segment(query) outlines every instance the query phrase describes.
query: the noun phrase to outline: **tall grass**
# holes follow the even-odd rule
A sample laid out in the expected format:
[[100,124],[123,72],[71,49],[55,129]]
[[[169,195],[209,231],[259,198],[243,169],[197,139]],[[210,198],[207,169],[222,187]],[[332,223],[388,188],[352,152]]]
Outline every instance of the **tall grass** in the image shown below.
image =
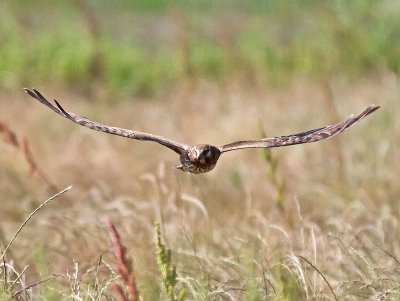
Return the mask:
[[[339,116],[348,116],[350,106],[358,109],[373,101],[384,106],[380,111],[350,131],[333,139],[341,139],[345,178],[339,180],[337,152],[334,140],[297,147],[275,149],[272,157],[263,157],[262,151],[240,151],[221,159],[219,166],[210,174],[195,176],[178,173],[172,167],[177,159],[173,153],[151,144],[121,140],[114,137],[86,134],[85,130],[60,121],[40,106],[27,106],[24,98],[7,98],[16,106],[8,106],[7,117],[20,116],[25,121],[15,123],[19,133],[29,133],[41,166],[57,183],[73,182],[75,189],[69,192],[68,202],[58,202],[34,216],[13,241],[0,268],[0,297],[6,299],[17,293],[21,300],[87,299],[91,300],[128,298],[128,294],[118,294],[132,283],[125,273],[134,269],[137,288],[143,300],[177,300],[183,286],[186,292],[185,300],[353,300],[382,297],[397,299],[398,293],[400,248],[397,229],[399,188],[396,181],[398,173],[398,123],[395,117],[399,109],[397,85],[391,74],[386,77],[341,90],[332,83],[333,94],[341,94],[346,103],[336,107]],[[304,88],[304,82],[286,92],[240,90],[234,85],[226,87],[236,92],[226,96],[230,106],[222,110],[212,109],[207,116],[192,115],[190,106],[184,113],[199,118],[200,125],[208,124],[210,117],[230,126],[216,138],[229,140],[224,136],[257,133],[257,123],[244,125],[243,120],[251,120],[255,113],[245,100],[259,96],[257,108],[264,117],[263,124],[271,135],[289,133],[328,122],[332,117],[327,110],[319,82]],[[45,193],[46,184],[26,175],[24,158],[19,166],[14,153],[18,149],[8,143],[2,144],[0,193],[2,204],[0,211],[0,245],[3,251],[19,226],[32,209],[37,207],[31,196]],[[128,123],[133,119],[140,124],[151,125],[156,133],[169,129],[180,118],[173,114],[168,124],[156,122],[160,115],[147,112],[161,112],[178,106],[180,99],[170,94],[164,102],[138,102],[135,106],[120,103],[107,113],[110,123]],[[197,99],[204,99],[204,107],[220,99],[221,91],[207,85]],[[271,176],[285,179],[284,202],[277,206],[278,186],[274,186]],[[111,245],[106,222],[112,218],[120,235]],[[154,221],[162,221],[162,230],[154,243]],[[181,127],[178,134],[193,136],[192,127]],[[215,137],[215,128],[203,127],[204,136]],[[234,168],[241,182],[229,182],[229,176]],[[309,103],[304,103],[307,93],[318,96]],[[151,165],[166,160],[165,168]],[[78,111],[84,110],[79,103],[75,102]]]
[[[399,63],[399,8],[390,1],[200,1],[106,1],[60,1],[7,1],[0,1],[0,127],[0,228],[0,300],[179,300],[381,300],[397,300],[400,293],[399,184]],[[78,99],[101,99],[101,95],[142,96],[155,101],[119,102],[94,104],[76,100],[70,107],[83,115],[115,125],[153,132],[190,143],[204,142],[221,143],[258,136],[256,121],[260,119],[268,135],[283,135],[337,121],[371,103],[382,105],[382,109],[350,131],[328,141],[265,152],[246,150],[226,154],[212,173],[195,176],[177,172],[174,168],[178,159],[175,153],[156,145],[91,132],[60,119],[38,103],[31,103],[20,90],[24,86],[41,86],[55,97],[69,101],[73,96],[98,93],[98,97],[82,97]],[[74,183],[67,197],[36,214],[43,205],[35,201],[53,183]],[[26,171],[27,162],[30,168],[39,167],[45,177],[33,178]],[[28,137],[32,152],[23,146],[24,136]],[[163,228],[154,229],[154,221],[160,221]]]

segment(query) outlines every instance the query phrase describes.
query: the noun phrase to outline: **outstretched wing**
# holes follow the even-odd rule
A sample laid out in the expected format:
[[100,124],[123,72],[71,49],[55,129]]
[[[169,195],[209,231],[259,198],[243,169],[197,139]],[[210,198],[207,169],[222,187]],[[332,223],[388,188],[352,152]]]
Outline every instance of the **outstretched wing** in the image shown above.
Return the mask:
[[259,139],[255,140],[239,141],[224,145],[220,147],[221,152],[225,152],[245,148],[268,148],[285,146],[298,144],[309,143],[327,139],[336,135],[344,131],[368,115],[380,108],[380,106],[371,105],[357,116],[352,115],[347,119],[341,122],[331,125],[291,135]]
[[165,146],[173,150],[179,154],[185,152],[189,145],[179,143],[165,138],[164,137],[146,133],[115,127],[93,121],[85,117],[80,116],[70,112],[66,112],[60,104],[55,100],[54,101],[57,107],[48,101],[41,93],[34,89],[30,90],[31,89],[24,88],[25,92],[51,109],[58,114],[78,124],[89,128],[95,130],[111,134],[133,139],[145,141],[153,141]]

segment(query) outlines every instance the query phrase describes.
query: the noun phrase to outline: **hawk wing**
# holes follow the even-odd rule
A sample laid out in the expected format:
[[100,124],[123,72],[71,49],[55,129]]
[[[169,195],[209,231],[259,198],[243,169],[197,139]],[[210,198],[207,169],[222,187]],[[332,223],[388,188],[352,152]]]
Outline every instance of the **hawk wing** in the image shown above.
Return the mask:
[[30,90],[31,89],[24,88],[25,92],[51,109],[58,114],[78,124],[91,129],[111,134],[133,139],[145,141],[153,141],[165,146],[175,151],[176,153],[181,154],[185,152],[189,145],[179,143],[165,138],[161,136],[135,131],[106,125],[75,114],[70,112],[66,112],[60,104],[55,100],[54,101],[57,107],[48,101],[41,93],[34,89]]
[[259,139],[255,140],[239,141],[224,145],[220,147],[220,151],[223,152],[246,148],[268,148],[285,146],[298,144],[309,143],[327,139],[336,135],[344,131],[368,115],[380,108],[380,106],[371,105],[358,115],[356,116],[352,115],[347,119],[341,122],[331,125],[287,136],[283,136]]

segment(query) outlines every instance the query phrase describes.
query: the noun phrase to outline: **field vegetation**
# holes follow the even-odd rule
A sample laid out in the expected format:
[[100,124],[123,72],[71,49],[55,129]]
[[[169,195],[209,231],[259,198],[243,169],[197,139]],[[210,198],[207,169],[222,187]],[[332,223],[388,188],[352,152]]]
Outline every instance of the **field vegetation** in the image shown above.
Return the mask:
[[[180,0],[94,1],[4,0],[0,5],[0,300],[387,300],[400,300],[399,168],[400,164],[400,101],[400,7],[396,1],[235,1],[188,1]],[[270,150],[245,150],[224,154],[215,170],[203,175],[190,175],[174,169],[179,163],[176,153],[152,143],[135,141],[95,132],[66,121],[23,93],[22,87],[35,87],[51,99],[56,98],[68,110],[109,124],[158,134],[188,143],[210,143],[218,145],[243,139],[289,134],[339,121],[373,103],[383,107],[346,133],[325,142]]]

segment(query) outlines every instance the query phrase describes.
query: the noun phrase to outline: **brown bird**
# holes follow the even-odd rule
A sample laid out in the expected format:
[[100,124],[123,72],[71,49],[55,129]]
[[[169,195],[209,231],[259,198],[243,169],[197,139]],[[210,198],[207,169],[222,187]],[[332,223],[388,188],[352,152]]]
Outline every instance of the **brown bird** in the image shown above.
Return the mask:
[[315,142],[329,138],[342,132],[381,107],[373,105],[368,107],[357,116],[352,115],[347,119],[341,122],[323,127],[291,135],[274,137],[269,137],[253,140],[247,140],[235,142],[221,146],[215,146],[208,144],[202,144],[190,145],[179,143],[161,136],[120,128],[106,125],[75,114],[64,110],[62,106],[55,100],[56,107],[48,101],[41,93],[34,89],[31,90],[24,88],[25,92],[51,109],[58,114],[76,123],[94,130],[129,138],[145,141],[154,141],[171,149],[180,155],[181,166],[176,167],[183,171],[197,174],[211,171],[215,166],[219,158],[222,153],[239,149],[250,148],[268,148]]

